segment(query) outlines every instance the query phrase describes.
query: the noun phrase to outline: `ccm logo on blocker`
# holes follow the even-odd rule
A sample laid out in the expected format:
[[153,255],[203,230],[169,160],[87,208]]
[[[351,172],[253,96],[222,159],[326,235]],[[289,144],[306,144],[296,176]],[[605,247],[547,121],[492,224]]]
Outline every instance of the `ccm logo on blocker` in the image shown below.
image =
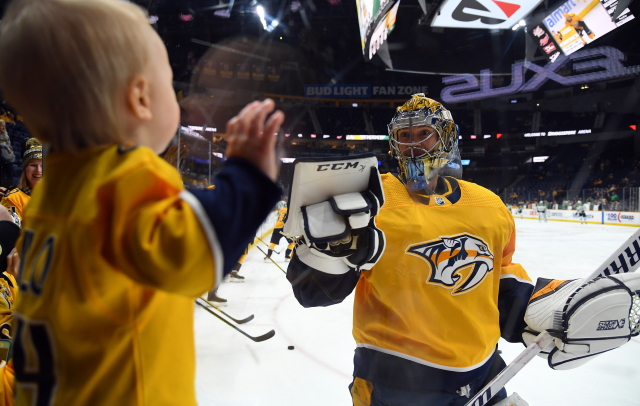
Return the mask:
[[[326,164],[318,165],[317,167],[317,171],[338,170],[348,169],[353,168],[358,168],[359,164],[359,162],[355,162],[351,163],[347,162],[342,162],[344,163]],[[360,172],[364,171],[365,166],[364,165],[360,165]]]

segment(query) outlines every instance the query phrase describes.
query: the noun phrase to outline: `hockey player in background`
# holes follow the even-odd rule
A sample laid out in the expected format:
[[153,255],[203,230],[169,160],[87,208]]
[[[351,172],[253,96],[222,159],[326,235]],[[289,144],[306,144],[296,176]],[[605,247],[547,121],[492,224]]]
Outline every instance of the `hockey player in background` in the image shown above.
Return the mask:
[[537,213],[538,211],[539,222],[543,222],[541,221],[547,222],[547,207],[544,203],[543,201],[540,201],[538,205],[536,207]]
[[276,208],[278,211],[278,215],[272,234],[270,241],[268,252],[264,258],[265,261],[269,261],[273,253],[276,246],[278,245],[282,238],[285,238],[288,244],[285,254],[285,261],[289,261],[290,257],[294,244],[292,240],[284,236],[282,232],[284,225],[284,220],[286,216],[287,212],[287,205],[286,200],[282,200],[277,203]]
[[[462,406],[505,366],[497,350],[499,337],[511,342],[523,342],[548,327],[525,315],[535,286],[521,265],[512,262],[516,244],[514,218],[497,195],[478,185],[461,180],[461,164],[457,146],[458,130],[450,112],[435,100],[418,93],[399,108],[389,125],[390,147],[401,168],[398,177],[388,174],[371,176],[368,191],[334,196],[329,201],[306,206],[303,211],[305,236],[298,240],[287,274],[297,300],[305,307],[326,306],[339,303],[355,289],[353,316],[353,335],[356,342],[353,379],[349,389],[355,406],[414,406]],[[554,288],[565,287],[566,281],[539,280],[534,292],[542,298],[556,297]],[[515,393],[508,397],[502,388],[487,405],[527,405]],[[336,238],[335,230],[341,230],[347,227],[349,233]],[[339,215],[333,219],[327,212],[330,206]],[[540,313],[550,317],[549,311],[532,308]],[[293,184],[291,202],[298,192]],[[370,217],[363,227],[363,213]]]
[[584,204],[580,201],[578,201],[577,204],[576,209],[576,213],[578,216],[581,224],[587,224],[586,209]]
[[28,128],[53,150],[46,158],[47,176],[40,182],[26,208],[20,246],[21,272],[20,295],[13,327],[16,405],[84,406],[143,405],[196,406],[195,378],[194,299],[218,284],[231,269],[282,193],[277,184],[276,134],[284,118],[271,100],[251,102],[226,124],[227,160],[215,179],[216,190],[185,190],[177,169],[160,158],[178,128],[180,111],[172,84],[172,71],[165,46],[142,9],[133,3],[114,0],[16,0],[8,6],[0,28],[0,87],[6,100],[22,113]]
[[515,214],[519,216],[522,220],[523,219],[524,211],[524,205],[522,204],[520,204],[516,206],[515,210]]

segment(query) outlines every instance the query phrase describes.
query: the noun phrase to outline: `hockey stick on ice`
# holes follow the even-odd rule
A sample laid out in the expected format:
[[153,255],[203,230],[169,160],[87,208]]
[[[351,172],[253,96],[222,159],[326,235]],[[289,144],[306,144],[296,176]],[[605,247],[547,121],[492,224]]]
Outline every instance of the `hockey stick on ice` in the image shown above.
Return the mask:
[[197,304],[213,315],[218,318],[231,327],[242,334],[250,339],[255,342],[261,342],[267,340],[271,338],[275,335],[275,331],[272,330],[260,336],[255,337],[248,334],[244,331],[223,318],[215,312],[213,311],[205,305],[199,302],[197,297],[196,304]]
[[[286,276],[286,271],[270,257],[266,257],[274,263]],[[256,245],[256,249],[257,247],[263,254],[267,255],[260,247]]]
[[238,324],[242,324],[246,323],[250,321],[254,318],[253,314],[243,319],[237,319],[233,317],[226,313],[217,306],[212,302],[206,299],[202,298],[199,298],[202,300],[212,307],[233,321]]
[[[528,347],[523,351],[508,365],[483,388],[464,405],[466,406],[484,406],[499,391],[532,359],[555,339],[546,331],[540,333]],[[585,279],[585,281],[592,280],[599,276],[606,276],[616,274],[634,272],[640,267],[640,261],[637,255],[640,254],[640,229],[630,237],[613,253],[604,262],[604,263]]]
[[[257,239],[268,247],[271,245],[268,244],[263,240],[259,237],[256,236],[255,238]],[[273,250],[274,252],[279,255],[280,253],[280,252],[274,249]]]

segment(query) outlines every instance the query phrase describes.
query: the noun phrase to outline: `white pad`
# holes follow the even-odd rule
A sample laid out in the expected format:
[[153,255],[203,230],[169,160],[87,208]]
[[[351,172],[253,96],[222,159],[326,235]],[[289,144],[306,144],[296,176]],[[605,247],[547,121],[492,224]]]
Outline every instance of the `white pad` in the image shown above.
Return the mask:
[[581,279],[567,281],[553,290],[546,289],[547,292],[530,301],[527,307],[524,320],[529,328],[537,332],[545,331],[553,327],[553,313],[559,306],[563,306],[570,295],[580,286],[585,282]]
[[303,225],[303,234],[307,242],[312,242],[321,241],[325,239],[329,241],[339,240],[345,237],[349,232],[347,225],[343,216],[334,212],[334,211],[329,201],[319,203],[305,207],[302,219]]
[[352,229],[358,229],[366,227],[369,223],[371,217],[368,211],[363,213],[357,213],[350,216],[349,217],[349,223]]
[[282,234],[295,237],[304,235],[303,228],[301,207],[324,202],[335,196],[356,192],[362,192],[368,189],[371,173],[371,168],[377,168],[377,158],[373,153],[350,157],[331,157],[320,159],[297,159],[294,164],[294,173],[290,190],[288,214]]
[[[362,193],[349,193],[336,196],[330,199],[331,205],[335,212],[349,217],[349,224],[352,229],[359,229],[368,226],[371,216],[372,210],[372,204],[367,201],[363,196]],[[371,196],[376,197],[372,194],[368,194]]]
[[338,212],[342,212],[346,211],[351,212],[362,212],[370,210],[370,205],[364,198],[361,193],[348,193],[346,194],[339,195],[332,197],[335,203],[336,211]]
[[[548,306],[542,306],[542,300],[533,299],[527,310],[527,314],[539,312],[536,317],[524,316],[530,328],[539,331],[548,330],[555,337],[554,346],[548,355],[548,363],[551,368],[559,370],[572,369],[585,363],[597,356],[625,344],[630,338],[639,334],[640,312],[640,274],[632,273],[599,278],[584,283],[567,297],[557,289],[558,297],[555,301],[550,298],[555,295],[552,290],[545,298],[549,300]],[[552,304],[555,302],[560,304],[554,311]],[[561,288],[569,289],[569,283]],[[552,315],[553,320],[549,321],[548,315]]]
[[322,254],[323,253],[315,249],[311,249],[305,245],[299,245],[296,249],[296,254],[302,263],[311,268],[328,274],[341,275],[347,273],[350,268],[341,258],[337,258]]

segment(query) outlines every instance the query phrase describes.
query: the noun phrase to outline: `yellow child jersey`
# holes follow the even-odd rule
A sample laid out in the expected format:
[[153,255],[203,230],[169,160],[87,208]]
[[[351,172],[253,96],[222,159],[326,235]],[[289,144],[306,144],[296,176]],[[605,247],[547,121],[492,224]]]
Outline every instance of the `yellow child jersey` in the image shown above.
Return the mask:
[[[0,339],[6,340],[11,339],[11,327],[13,316],[14,305],[18,294],[17,284],[13,276],[5,272],[0,275]],[[3,382],[0,382],[0,406],[10,406],[14,405],[14,383],[15,379],[12,360],[5,362],[3,359],[0,363],[0,378]]]
[[287,208],[285,207],[282,208],[278,210],[278,215],[274,228],[283,228],[284,226],[284,219],[287,213]]
[[52,153],[47,157],[47,176],[33,193],[23,225],[21,241],[20,299],[16,313],[14,361],[16,372],[16,405],[119,405],[195,405],[194,298],[209,290],[222,279],[221,257],[217,240],[208,222],[198,215],[201,208],[190,193],[184,190],[178,172],[146,146],[125,150],[116,146],[87,149],[75,155]]
[[357,346],[354,361],[354,376],[370,382],[420,391],[457,389],[485,376],[493,361],[497,342],[501,336],[510,341],[520,341],[525,309],[533,287],[526,270],[511,261],[515,248],[515,229],[513,217],[497,195],[475,184],[450,178],[439,178],[438,195],[428,196],[410,195],[405,186],[390,173],[381,177],[386,201],[375,219],[375,224],[384,234],[386,242],[385,250],[376,265],[369,271],[352,270],[342,275],[332,275],[311,269],[295,257],[289,266],[287,278],[296,282],[293,287],[296,298],[305,306],[324,306],[341,302],[355,287],[353,334]]
[[18,215],[22,221],[24,209],[26,205],[30,199],[30,195],[26,193],[22,190],[17,188],[10,190],[2,199],[0,203],[8,209],[18,214]]

